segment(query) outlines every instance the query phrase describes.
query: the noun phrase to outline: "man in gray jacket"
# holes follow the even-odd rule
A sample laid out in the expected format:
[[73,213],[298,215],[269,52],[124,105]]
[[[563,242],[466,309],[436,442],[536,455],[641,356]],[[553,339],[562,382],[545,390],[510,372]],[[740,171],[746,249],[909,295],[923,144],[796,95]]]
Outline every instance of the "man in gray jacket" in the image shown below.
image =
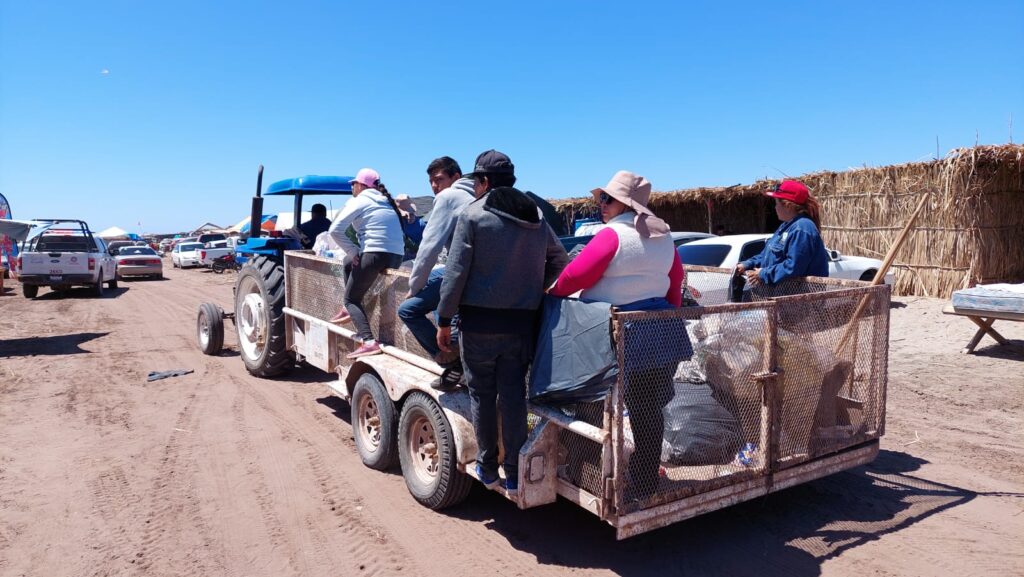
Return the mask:
[[450,350],[451,319],[458,312],[462,360],[471,400],[471,413],[478,446],[476,476],[490,487],[498,482],[497,413],[500,398],[504,459],[505,487],[511,493],[518,489],[518,455],[527,437],[525,376],[533,355],[537,315],[546,288],[552,284],[568,261],[565,251],[533,200],[515,188],[514,166],[506,155],[492,149],[478,156],[472,175],[477,199],[459,215],[441,289],[437,343],[442,350]]
[[398,310],[398,315],[422,347],[440,364],[444,365],[454,360],[454,355],[443,355],[435,342],[437,331],[429,316],[438,308],[442,280],[444,275],[444,263],[439,261],[443,251],[450,246],[456,223],[456,218],[475,198],[472,179],[463,177],[458,163],[447,155],[433,160],[427,169],[430,185],[436,196],[413,265],[409,281],[409,292]]

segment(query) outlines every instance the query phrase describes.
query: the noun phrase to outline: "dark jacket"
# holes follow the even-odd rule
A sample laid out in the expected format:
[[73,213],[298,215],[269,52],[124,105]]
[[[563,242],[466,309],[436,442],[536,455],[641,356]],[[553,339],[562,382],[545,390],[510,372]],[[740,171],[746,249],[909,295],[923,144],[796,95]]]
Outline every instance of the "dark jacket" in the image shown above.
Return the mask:
[[811,276],[828,277],[828,264],[829,260],[824,244],[814,223],[808,216],[801,214],[792,220],[782,224],[767,242],[762,253],[743,262],[746,269],[760,268],[759,276],[766,284],[773,285],[789,277],[800,276]]
[[314,217],[299,226],[302,233],[307,237],[309,246],[311,247],[320,233],[327,231],[332,221],[326,217]]
[[438,312],[440,326],[449,326],[453,315],[459,313],[461,329],[468,332],[503,333],[525,333],[534,331],[535,313],[539,307],[546,288],[552,284],[568,261],[566,252],[532,200],[523,193],[512,187],[500,187],[492,190],[466,207],[458,218],[442,285]]

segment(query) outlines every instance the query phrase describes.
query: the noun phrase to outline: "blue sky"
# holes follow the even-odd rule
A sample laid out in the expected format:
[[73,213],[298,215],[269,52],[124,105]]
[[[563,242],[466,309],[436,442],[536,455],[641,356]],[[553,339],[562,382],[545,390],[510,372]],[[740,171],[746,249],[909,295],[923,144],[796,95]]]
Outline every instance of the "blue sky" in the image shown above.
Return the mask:
[[[748,183],[760,178],[930,159],[955,147],[1009,142],[1012,116],[1015,142],[1024,141],[1024,1],[960,2],[501,2],[157,2],[153,1],[33,2],[0,0],[0,187],[17,218],[81,217],[98,230],[114,224],[135,232],[174,232],[210,221],[227,226],[247,216],[258,164],[266,165],[265,183],[306,174],[353,174],[362,166],[375,167],[393,193],[429,194],[425,168],[431,159],[448,153],[468,170],[478,152],[494,147],[512,156],[522,187],[551,198],[583,195],[622,168],[646,175],[658,190]],[[268,201],[268,211],[291,210],[288,201]]]

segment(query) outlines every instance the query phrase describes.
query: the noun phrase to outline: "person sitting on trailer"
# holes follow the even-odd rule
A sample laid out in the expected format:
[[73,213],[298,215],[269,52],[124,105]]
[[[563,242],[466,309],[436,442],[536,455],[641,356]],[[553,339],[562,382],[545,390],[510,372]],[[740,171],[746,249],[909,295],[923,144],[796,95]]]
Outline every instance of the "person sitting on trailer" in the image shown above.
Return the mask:
[[[591,191],[600,208],[602,220],[607,224],[562,272],[548,294],[556,296],[569,296],[581,290],[580,299],[609,303],[622,312],[674,309],[681,306],[685,272],[666,223],[655,216],[647,206],[652,184],[645,178],[628,171],[618,171],[606,186]],[[689,341],[674,343],[683,353],[679,355],[669,353],[670,345],[657,344],[662,355],[628,349],[623,369],[625,386],[624,401],[629,413],[635,448],[628,464],[630,494],[636,497],[646,497],[657,491],[664,424],[663,409],[674,396],[673,377],[679,361],[693,353]]]
[[827,277],[829,273],[827,252],[820,234],[820,205],[804,184],[794,180],[785,180],[764,194],[775,199],[776,214],[782,223],[768,241],[760,254],[738,263],[735,269],[737,274],[744,274],[749,285],[755,288],[762,285],[772,286],[790,277],[805,276]]

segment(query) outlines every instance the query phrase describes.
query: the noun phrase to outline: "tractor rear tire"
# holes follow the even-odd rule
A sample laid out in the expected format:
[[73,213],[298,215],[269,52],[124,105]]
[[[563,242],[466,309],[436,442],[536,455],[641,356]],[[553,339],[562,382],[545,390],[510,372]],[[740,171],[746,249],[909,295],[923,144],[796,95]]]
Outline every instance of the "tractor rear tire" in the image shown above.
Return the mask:
[[235,285],[235,325],[238,335],[241,357],[248,371],[255,376],[264,378],[282,375],[294,365],[294,359],[286,346],[284,309],[285,293],[285,278],[283,265],[266,256],[256,255],[247,264],[240,273]]

